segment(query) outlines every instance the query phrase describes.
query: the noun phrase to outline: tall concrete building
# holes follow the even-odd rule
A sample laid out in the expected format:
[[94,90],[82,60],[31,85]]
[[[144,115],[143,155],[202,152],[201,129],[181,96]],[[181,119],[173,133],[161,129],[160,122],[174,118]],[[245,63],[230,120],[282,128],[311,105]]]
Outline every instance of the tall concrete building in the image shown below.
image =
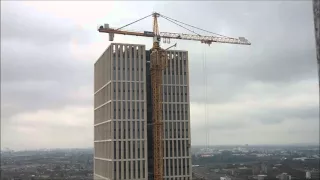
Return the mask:
[[[123,180],[121,179],[140,180],[145,180],[150,179],[153,175],[153,160],[152,111],[151,90],[150,67],[150,52],[145,50],[145,45],[126,44],[112,43],[102,55],[95,64],[94,91],[95,92],[94,105],[94,178],[98,179]],[[188,58],[186,51],[168,51],[169,62],[169,67],[163,74],[163,88],[164,154],[164,178],[168,180],[191,180],[190,128]]]
[[145,45],[115,44],[111,44],[107,50],[102,55],[95,64],[94,79],[94,104],[95,108],[94,115],[94,175],[95,179],[110,179],[114,180],[127,179],[138,180],[147,178],[147,130],[146,76],[146,68]]

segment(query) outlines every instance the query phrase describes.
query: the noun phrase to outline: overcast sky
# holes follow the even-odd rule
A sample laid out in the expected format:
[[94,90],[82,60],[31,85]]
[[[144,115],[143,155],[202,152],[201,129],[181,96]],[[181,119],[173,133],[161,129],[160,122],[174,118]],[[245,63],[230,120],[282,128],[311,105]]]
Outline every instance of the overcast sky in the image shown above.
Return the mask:
[[[107,22],[113,27],[119,27],[156,11],[170,17],[216,33],[237,37],[244,36],[251,42],[253,46],[244,46],[221,44],[206,45],[191,41],[170,41],[179,43],[175,49],[189,50],[192,140],[193,145],[205,144],[205,128],[210,127],[210,145],[233,144],[279,144],[302,143],[319,143],[319,92],[318,87],[312,6],[311,1],[285,1],[255,2],[251,1],[205,2],[165,2],[113,2],[109,1],[90,2],[82,1],[58,2],[48,1],[44,2],[6,1],[1,3],[1,147],[17,149],[68,147],[93,147],[93,64],[110,43],[107,34],[97,33],[97,26]],[[115,35],[115,42],[144,44],[150,49],[152,39]],[[204,59],[206,62],[208,99],[207,103],[209,124],[205,125],[204,108]],[[152,31],[152,19],[149,18],[127,28],[128,30]],[[160,31],[187,33],[184,29],[160,19]],[[170,46],[163,43],[163,47]]]

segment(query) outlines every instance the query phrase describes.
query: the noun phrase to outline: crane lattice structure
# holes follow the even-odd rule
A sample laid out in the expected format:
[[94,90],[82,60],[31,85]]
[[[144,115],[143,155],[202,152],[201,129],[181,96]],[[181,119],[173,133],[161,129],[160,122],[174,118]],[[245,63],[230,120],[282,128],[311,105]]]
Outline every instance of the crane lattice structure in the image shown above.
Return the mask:
[[[244,45],[252,45],[247,39],[243,37],[235,38],[225,36],[218,34],[193,26],[171,18],[155,12],[151,14],[126,25],[119,28],[110,28],[108,24],[99,27],[98,31],[102,33],[109,33],[109,41],[114,41],[114,34],[131,35],[135,36],[148,37],[153,37],[153,47],[151,48],[150,63],[151,64],[150,71],[151,73],[152,101],[153,106],[152,110],[153,128],[154,134],[153,138],[154,144],[153,146],[154,150],[154,180],[163,180],[163,137],[162,106],[162,90],[161,86],[162,80],[162,72],[168,65],[166,50],[170,48],[164,49],[160,48],[160,40],[162,39],[166,42],[170,42],[170,39],[187,40],[198,41],[209,45],[213,43],[222,43]],[[159,32],[158,18],[161,17],[193,33],[194,34],[189,34],[166,32]],[[144,19],[151,16],[153,17],[153,32],[148,31],[140,32],[121,30],[121,29]],[[208,33],[214,34],[214,36],[203,36],[184,26],[188,26]]]

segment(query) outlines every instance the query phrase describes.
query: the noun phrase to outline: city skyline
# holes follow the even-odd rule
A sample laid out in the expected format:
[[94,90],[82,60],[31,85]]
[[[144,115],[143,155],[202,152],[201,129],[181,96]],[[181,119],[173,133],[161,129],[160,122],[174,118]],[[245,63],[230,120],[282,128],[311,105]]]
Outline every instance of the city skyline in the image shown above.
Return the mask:
[[[13,149],[28,149],[64,147],[92,147],[93,137],[93,87],[93,64],[110,43],[106,34],[98,34],[96,27],[101,24],[108,23],[113,27],[119,27],[155,11],[193,25],[221,34],[233,36],[245,36],[253,45],[249,47],[215,44],[208,47],[201,43],[179,41],[176,50],[189,51],[190,69],[191,130],[192,145],[204,145],[205,141],[203,67],[203,56],[206,51],[208,79],[208,108],[211,133],[210,144],[268,144],[319,143],[319,107],[316,53],[315,47],[312,2],[275,2],[125,2],[76,2],[77,6],[72,2],[2,2],[1,11],[2,20],[1,33],[2,86],[1,97],[1,146]],[[147,45],[146,49],[151,47],[152,40],[116,35],[115,42]],[[185,31],[162,21],[160,20],[160,31],[179,32],[185,33]],[[149,19],[127,29],[150,30],[153,22]],[[96,10],[89,13],[84,13],[88,6]],[[192,9],[198,13],[192,15],[185,9]],[[61,11],[61,6],[74,11]]]

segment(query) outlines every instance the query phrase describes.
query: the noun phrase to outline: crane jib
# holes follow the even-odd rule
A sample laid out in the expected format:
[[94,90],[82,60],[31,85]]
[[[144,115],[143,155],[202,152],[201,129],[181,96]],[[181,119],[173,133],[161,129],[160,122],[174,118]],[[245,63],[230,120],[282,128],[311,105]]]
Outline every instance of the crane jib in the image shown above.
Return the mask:
[[[251,45],[251,44],[247,39],[243,37],[235,38],[222,37],[214,36],[201,36],[188,34],[174,33],[164,32],[160,32],[160,38],[171,39],[191,40],[204,42],[207,43],[214,43],[212,42],[221,43],[235,44],[246,45]],[[131,35],[149,37],[154,37],[155,35],[154,33],[149,31],[139,32],[125,31],[121,30],[117,30],[109,28],[99,28],[98,31],[100,32],[115,34]]]

